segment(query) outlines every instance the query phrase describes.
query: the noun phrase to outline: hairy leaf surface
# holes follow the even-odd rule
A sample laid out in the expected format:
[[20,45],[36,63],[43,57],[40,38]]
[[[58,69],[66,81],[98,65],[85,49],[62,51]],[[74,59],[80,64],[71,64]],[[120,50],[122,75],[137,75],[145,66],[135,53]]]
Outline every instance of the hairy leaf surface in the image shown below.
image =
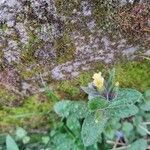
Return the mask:
[[103,116],[100,121],[96,122],[94,115],[90,114],[87,118],[84,119],[86,120],[84,120],[81,133],[83,142],[85,146],[88,146],[93,144],[97,142],[99,137],[103,131],[106,123],[107,122],[107,118]]
[[113,101],[115,101],[119,100],[123,102],[124,103],[128,103],[133,104],[137,102],[139,102],[142,97],[142,94],[136,90],[132,89],[124,88],[122,90],[121,88],[118,92],[117,98]]
[[101,97],[97,97],[89,101],[88,102],[88,106],[91,111],[94,111],[98,109],[102,109],[107,107],[108,105],[108,101],[105,99],[99,98]]
[[125,106],[115,107],[110,109],[109,108],[107,112],[109,116],[113,117],[117,117],[121,119],[121,118],[125,118],[135,115],[137,112],[138,114],[138,107],[137,107],[134,105],[128,105],[130,106]]
[[19,149],[16,143],[10,135],[7,135],[6,140],[6,149],[9,150],[19,150]]
[[133,144],[132,142],[131,147],[128,148],[128,150],[146,150],[147,146],[147,141],[143,139],[138,139],[140,140],[136,140]]
[[74,101],[65,100],[61,101],[55,104],[54,107],[54,111],[59,115],[62,117],[66,117],[71,116],[78,118],[82,118],[86,117],[87,113],[88,115],[87,104],[85,102],[81,101]]

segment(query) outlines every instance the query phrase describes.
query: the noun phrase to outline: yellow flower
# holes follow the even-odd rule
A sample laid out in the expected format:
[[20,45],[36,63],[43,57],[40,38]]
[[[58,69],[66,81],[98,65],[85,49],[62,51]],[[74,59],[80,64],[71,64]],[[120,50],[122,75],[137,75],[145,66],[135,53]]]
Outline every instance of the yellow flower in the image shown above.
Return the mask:
[[93,82],[95,86],[99,89],[101,89],[102,88],[104,83],[104,79],[101,75],[101,72],[97,73],[96,72],[93,76],[94,81]]
[[117,87],[119,86],[119,82],[117,81],[115,84],[116,88]]

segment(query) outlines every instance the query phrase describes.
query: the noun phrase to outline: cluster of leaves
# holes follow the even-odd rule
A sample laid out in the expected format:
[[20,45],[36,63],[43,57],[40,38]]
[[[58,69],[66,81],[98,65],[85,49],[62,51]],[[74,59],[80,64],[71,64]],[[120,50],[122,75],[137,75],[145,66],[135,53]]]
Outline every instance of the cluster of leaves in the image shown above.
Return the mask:
[[[149,113],[150,109],[150,91],[147,91],[143,94],[142,94],[136,90],[132,89],[119,88],[114,91],[113,89],[114,81],[114,72],[111,72],[109,79],[105,82],[106,90],[105,92],[100,91],[92,84],[88,87],[81,87],[88,95],[89,100],[87,102],[79,100],[78,101],[64,100],[57,102],[54,106],[54,110],[62,119],[61,121],[55,124],[53,129],[49,132],[42,135],[38,135],[39,139],[35,141],[32,136],[28,134],[24,129],[18,128],[16,132],[16,136],[12,138],[9,134],[6,137],[6,144],[3,144],[2,149],[11,150],[25,149],[26,150],[38,149],[55,150],[97,150],[100,148],[106,150],[108,149],[122,147],[123,149],[136,150],[134,149],[145,150],[148,146],[148,138],[150,134],[150,121],[149,123],[150,117]],[[116,94],[112,98],[112,94]]]
[[[8,150],[19,150],[19,146],[21,145],[25,145],[30,142],[30,137],[28,135],[27,130],[26,132],[23,128],[19,127],[18,127],[16,131],[16,133],[14,137],[14,139],[8,134],[6,137],[6,144],[2,147],[0,147],[0,148]],[[0,142],[3,146],[3,142],[5,138],[3,137],[5,136],[1,136],[1,140]],[[18,146],[17,144],[18,142]]]
[[[83,143],[85,147],[88,146],[100,143],[102,142],[102,134],[104,131],[104,135],[109,138],[112,139],[114,138],[115,134],[117,134],[117,130],[121,130],[121,125],[119,122],[120,119],[129,117],[135,115],[139,111],[138,107],[133,104],[139,101],[141,97],[141,93],[135,90],[129,89],[121,89],[118,94],[118,98],[114,101],[113,102],[109,102],[105,100],[98,97],[95,98],[91,100],[87,103],[83,102],[67,101],[62,101],[56,104],[55,107],[55,112],[61,116],[61,117],[66,118],[70,120],[70,117],[76,120],[78,119],[80,122],[81,127],[82,125],[81,132],[81,136]],[[125,122],[122,128],[128,131],[128,126],[132,125],[133,124],[127,122],[126,124]],[[123,137],[125,138],[124,134]]]

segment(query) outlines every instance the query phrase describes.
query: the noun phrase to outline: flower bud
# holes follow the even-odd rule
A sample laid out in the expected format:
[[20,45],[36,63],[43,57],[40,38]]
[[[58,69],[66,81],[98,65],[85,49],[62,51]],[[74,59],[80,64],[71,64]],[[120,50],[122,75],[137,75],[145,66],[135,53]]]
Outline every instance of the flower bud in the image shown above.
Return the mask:
[[93,82],[95,86],[99,89],[102,89],[104,84],[104,79],[101,75],[101,72],[97,73],[96,72],[93,76],[94,81]]
[[119,82],[117,81],[115,84],[116,88],[117,87],[119,86]]

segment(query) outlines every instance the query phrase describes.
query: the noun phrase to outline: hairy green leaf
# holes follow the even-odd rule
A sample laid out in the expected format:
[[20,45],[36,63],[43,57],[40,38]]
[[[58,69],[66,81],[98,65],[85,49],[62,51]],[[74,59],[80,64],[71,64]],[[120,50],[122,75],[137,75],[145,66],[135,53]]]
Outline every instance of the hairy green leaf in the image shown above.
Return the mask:
[[139,101],[139,100],[142,96],[143,95],[139,92],[135,90],[129,89],[124,89],[119,91],[118,96],[113,102],[111,102],[107,108],[107,112],[109,116],[113,117],[124,118],[134,115],[138,112],[138,108],[134,105],[134,103]]
[[137,115],[133,118],[133,123],[136,127],[140,125],[138,124],[141,124],[143,122],[143,118],[141,116]]
[[128,122],[124,122],[123,125],[122,129],[126,136],[130,136],[131,133],[132,135],[133,125],[132,124]]
[[85,118],[88,113],[87,106],[87,104],[85,102],[81,101],[74,101],[64,100],[62,101],[61,101],[55,104],[54,107],[54,111],[59,115],[62,117],[66,117],[71,116],[78,118]]
[[96,142],[96,144],[88,146],[87,148],[86,146],[86,150],[99,150],[99,146],[97,144]]
[[80,132],[81,127],[80,124],[79,120],[75,117],[71,116],[67,118],[67,123],[66,121],[67,126],[74,134],[78,136]]
[[88,99],[90,100],[96,97],[97,97],[101,96],[99,92],[98,93],[97,89],[94,88],[92,84],[93,83],[89,83],[88,87],[81,87],[84,92],[88,94]]
[[148,90],[144,92],[144,97],[146,101],[150,101],[150,90]]
[[130,105],[128,106],[124,106],[116,107],[108,109],[107,114],[108,112],[108,115],[112,117],[125,118],[129,117],[136,114],[138,112],[138,108],[134,105]]
[[120,89],[118,92],[117,98],[113,101],[122,101],[123,104],[133,104],[137,102],[139,102],[142,97],[142,94],[136,90],[132,89]]
[[[139,101],[139,100],[142,96],[143,95],[139,92],[135,90],[129,89],[122,89],[124,90],[119,90],[119,92],[117,98],[112,101],[107,108],[109,112],[110,111],[112,114],[113,115],[115,114],[120,115],[117,113],[124,113],[134,115],[136,113],[137,113],[138,109],[134,104],[135,103]],[[132,108],[133,106],[133,110]],[[135,110],[135,113],[134,112]]]
[[143,126],[146,130],[147,128],[147,126],[145,125],[141,125],[139,124],[136,129],[138,133],[142,136],[146,136],[147,134],[147,133],[143,128]]
[[143,95],[139,92],[135,90],[131,89],[122,89],[120,90],[119,90],[117,98],[112,102],[110,104],[107,108],[108,109],[107,111],[110,116],[121,118],[125,118],[136,114],[138,112],[138,108],[134,105],[134,103],[139,102],[139,101],[142,96]]
[[94,144],[98,141],[99,137],[103,131],[106,123],[107,122],[107,118],[104,116],[102,117],[100,121],[96,122],[94,115],[90,114],[90,115],[86,117],[83,123],[81,134],[84,145],[87,146]]
[[42,139],[42,143],[47,144],[48,144],[48,143],[50,139],[50,137],[48,136],[43,136]]
[[30,139],[30,137],[29,136],[25,136],[22,141],[25,145],[26,144],[29,143]]
[[75,145],[74,141],[67,135],[69,134],[58,133],[52,138],[51,142],[53,143],[51,147],[49,148],[57,150],[63,150],[72,149],[77,146]]
[[150,101],[149,101],[147,102],[146,102],[140,106],[141,109],[145,111],[150,111]]
[[115,80],[115,68],[113,68],[109,73],[109,78],[107,82],[107,87],[109,90],[110,91],[113,87],[113,83]]
[[16,143],[10,135],[7,135],[6,140],[6,149],[9,150],[19,150],[19,149]]
[[16,138],[20,140],[24,138],[27,134],[27,133],[23,128],[19,127],[18,127],[16,131]]
[[89,101],[88,102],[88,106],[91,111],[94,111],[98,109],[102,109],[107,107],[108,105],[108,101],[105,99],[99,98],[101,97],[97,97]]
[[114,68],[109,72],[109,76],[108,83],[111,83],[112,85],[112,83],[115,79],[115,68]]
[[128,149],[129,150],[146,150],[147,146],[147,141],[143,139],[138,139],[140,140],[137,140],[133,143],[131,145]]

